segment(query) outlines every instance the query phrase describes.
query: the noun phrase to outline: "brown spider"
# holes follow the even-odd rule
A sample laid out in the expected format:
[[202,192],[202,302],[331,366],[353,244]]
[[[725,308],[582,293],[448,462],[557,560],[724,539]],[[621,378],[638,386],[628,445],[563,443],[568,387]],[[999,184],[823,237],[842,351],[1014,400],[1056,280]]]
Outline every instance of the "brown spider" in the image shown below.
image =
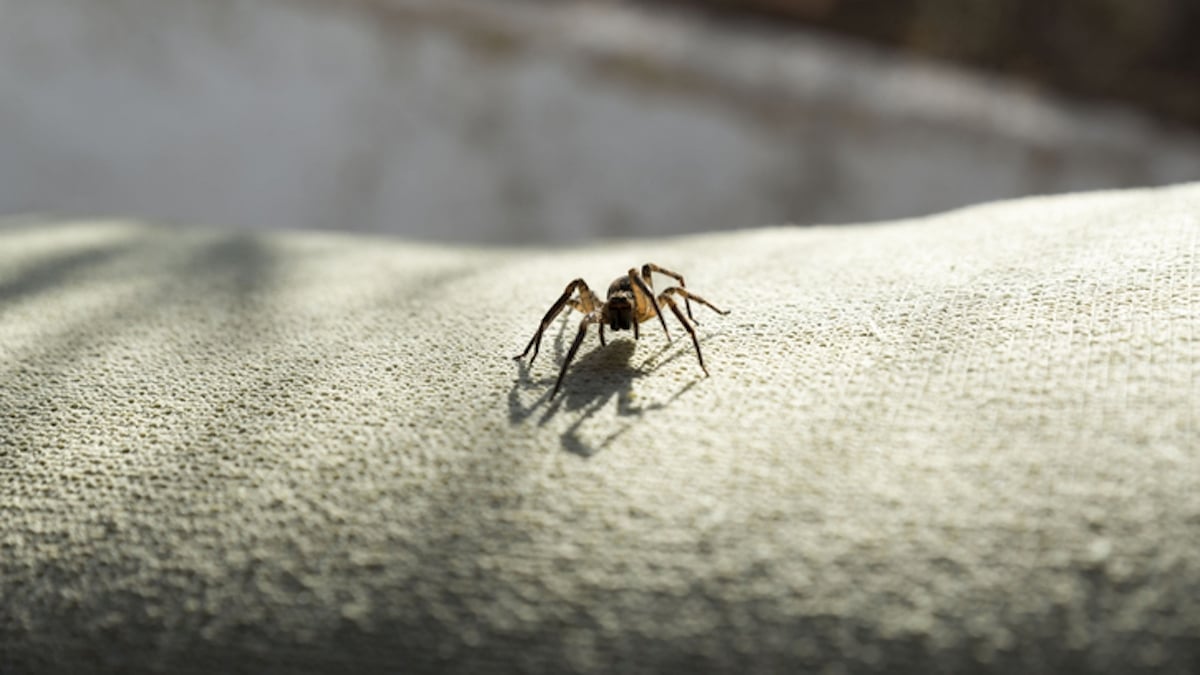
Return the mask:
[[[643,265],[640,276],[634,267],[610,284],[606,302],[602,302],[581,277],[568,284],[564,292],[544,316],[538,329],[523,352],[513,358],[520,359],[533,349],[530,365],[536,358],[544,331],[567,305],[585,314],[575,338],[567,354],[551,396],[552,399],[559,390],[568,367],[576,354],[590,324],[598,324],[601,346],[606,345],[604,330],[606,324],[616,332],[632,328],[635,340],[639,338],[639,324],[658,316],[669,342],[671,337],[659,305],[668,306],[691,336],[701,369],[708,376],[694,327],[690,300],[694,300],[723,315],[728,313],[686,289],[683,276],[651,263]],[[652,271],[675,278],[680,285],[666,288],[656,299],[652,289]],[[687,316],[681,312],[671,295],[678,294],[684,298]],[[578,298],[571,297],[578,290]]]

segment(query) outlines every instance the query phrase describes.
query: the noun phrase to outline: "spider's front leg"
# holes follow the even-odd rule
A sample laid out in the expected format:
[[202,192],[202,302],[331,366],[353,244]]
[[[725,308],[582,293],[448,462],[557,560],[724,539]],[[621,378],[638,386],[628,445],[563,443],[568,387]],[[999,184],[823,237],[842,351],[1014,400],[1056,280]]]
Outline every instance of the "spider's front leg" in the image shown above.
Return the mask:
[[[581,300],[572,298],[569,302],[570,306],[574,309],[584,314],[588,314],[589,312],[584,306],[584,304]],[[601,346],[606,346],[606,341],[604,331],[604,321],[598,321],[599,335]],[[602,304],[600,300],[593,296],[592,300],[593,306],[601,306]]]
[[[591,292],[583,278],[577,278],[569,283],[563,293],[545,315],[541,322],[539,327],[522,353],[513,357],[514,360],[522,358],[532,349],[534,354],[530,357],[530,365],[536,358],[544,332],[549,325],[563,310],[569,304],[576,309],[589,314],[595,309],[594,304],[596,296]],[[574,300],[570,297],[578,289],[580,293],[579,300]]]
[[590,324],[600,322],[599,312],[594,312],[589,314],[581,321],[578,332],[568,352],[561,369],[553,391],[550,398],[553,399],[558,392],[560,388],[568,368],[576,354],[586,334],[588,328]]
[[[653,309],[653,314],[658,317],[669,342],[671,341],[671,337],[660,307],[652,289],[645,280],[640,277],[635,269],[631,268],[628,272],[627,275],[635,291],[635,294],[640,293],[642,297]],[[638,323],[636,319],[633,325],[635,340],[639,338]],[[650,317],[646,316],[647,321]]]

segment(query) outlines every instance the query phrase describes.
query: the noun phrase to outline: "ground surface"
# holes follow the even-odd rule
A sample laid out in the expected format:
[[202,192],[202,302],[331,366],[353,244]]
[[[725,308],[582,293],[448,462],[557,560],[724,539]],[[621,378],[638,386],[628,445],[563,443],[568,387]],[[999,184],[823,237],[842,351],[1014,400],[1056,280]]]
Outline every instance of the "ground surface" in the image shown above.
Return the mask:
[[[1155,191],[1094,194],[989,205],[927,219],[862,227],[777,229],[559,250],[451,248],[342,236],[187,234],[134,223],[11,221],[0,234],[0,670],[327,671],[349,667],[369,671],[760,671],[805,668],[1042,672],[1200,669],[1200,448],[1197,444],[1200,373],[1200,186]],[[685,334],[672,319],[673,344],[652,324],[639,340],[588,338],[557,399],[547,398],[577,320],[555,321],[534,365],[512,361],[567,281],[581,275],[600,291],[623,270],[649,260],[685,272],[689,286],[733,313],[696,312],[710,378],[703,378]]]

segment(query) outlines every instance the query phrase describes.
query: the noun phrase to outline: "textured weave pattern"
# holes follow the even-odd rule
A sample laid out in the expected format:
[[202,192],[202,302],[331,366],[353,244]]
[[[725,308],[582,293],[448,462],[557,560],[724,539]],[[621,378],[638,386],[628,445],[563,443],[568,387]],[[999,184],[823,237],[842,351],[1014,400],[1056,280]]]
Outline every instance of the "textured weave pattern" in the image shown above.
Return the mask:
[[[1069,196],[990,205],[916,221],[840,228],[787,228],[562,250],[477,250],[309,234],[248,237],[174,232],[136,224],[13,222],[0,236],[0,671],[302,672],[767,670],[834,667],[850,671],[947,669],[1016,672],[1200,670],[1200,186]],[[657,324],[645,325],[639,343],[610,332],[606,349],[589,335],[557,399],[547,398],[580,316],[555,321],[533,366],[513,361],[567,281],[581,275],[600,293],[615,276],[648,260],[682,271],[693,289],[732,313],[724,317],[696,308],[710,378],[703,377],[685,333],[672,317],[670,345]]]

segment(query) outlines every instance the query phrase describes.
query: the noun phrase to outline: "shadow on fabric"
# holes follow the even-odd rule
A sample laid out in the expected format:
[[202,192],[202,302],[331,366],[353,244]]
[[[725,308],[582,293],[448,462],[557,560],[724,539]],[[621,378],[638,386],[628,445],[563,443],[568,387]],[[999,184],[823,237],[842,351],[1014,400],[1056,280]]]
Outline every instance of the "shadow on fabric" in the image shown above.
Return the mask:
[[[658,351],[634,365],[633,358],[638,342],[628,338],[612,339],[607,346],[598,346],[577,357],[570,367],[558,395],[550,398],[563,357],[562,343],[566,322],[561,322],[553,351],[558,355],[548,376],[531,379],[531,367],[525,360],[517,360],[519,372],[509,393],[509,416],[511,424],[519,424],[530,418],[538,407],[546,405],[537,423],[541,427],[558,414],[569,415],[574,419],[560,437],[563,449],[585,459],[608,447],[633,426],[644,413],[666,407],[696,385],[696,380],[688,382],[664,401],[645,404],[635,403],[633,383],[636,379],[653,374],[656,369],[686,353],[681,348],[664,360],[659,360],[675,343],[664,343]],[[626,418],[627,422],[593,440],[583,433],[584,427],[601,411],[613,404],[615,398],[617,419]],[[522,403],[520,391],[541,391],[541,395],[528,406]]]

